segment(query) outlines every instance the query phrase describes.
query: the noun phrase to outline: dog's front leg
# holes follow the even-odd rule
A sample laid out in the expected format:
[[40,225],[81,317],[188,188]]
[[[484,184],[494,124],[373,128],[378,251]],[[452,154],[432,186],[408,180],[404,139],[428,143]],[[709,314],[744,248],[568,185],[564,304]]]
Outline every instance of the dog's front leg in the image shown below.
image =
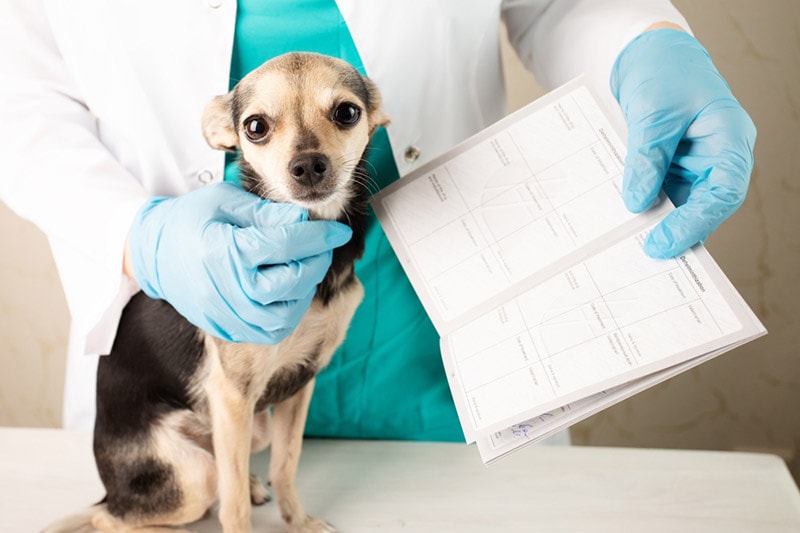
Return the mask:
[[337,531],[331,525],[306,515],[296,491],[295,480],[302,446],[303,432],[314,385],[313,379],[294,395],[274,406],[272,447],[269,472],[270,483],[275,493],[281,515],[290,533],[316,533]]
[[220,504],[219,509],[219,519],[225,533],[247,533],[251,531],[251,514],[249,461],[253,420],[253,407],[245,393],[236,386],[235,382],[227,377],[218,358],[213,365],[208,379],[207,395],[213,430],[212,436],[217,473]]

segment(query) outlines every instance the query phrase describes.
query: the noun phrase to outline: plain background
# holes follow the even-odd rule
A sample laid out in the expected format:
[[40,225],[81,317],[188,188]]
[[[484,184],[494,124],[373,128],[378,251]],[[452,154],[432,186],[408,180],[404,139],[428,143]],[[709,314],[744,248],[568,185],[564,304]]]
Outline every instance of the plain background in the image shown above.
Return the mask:
[[[770,334],[626,401],[575,426],[571,432],[574,444],[732,450],[767,451],[784,457],[798,480],[800,473],[800,285],[800,175],[800,3],[796,0],[674,0],[757,126],[756,162],[749,194],[743,207],[708,240],[708,249],[768,329]],[[46,240],[39,230],[0,205],[0,426],[59,426],[69,316]],[[524,72],[514,57],[506,53],[510,103],[513,109],[541,94],[533,79]]]

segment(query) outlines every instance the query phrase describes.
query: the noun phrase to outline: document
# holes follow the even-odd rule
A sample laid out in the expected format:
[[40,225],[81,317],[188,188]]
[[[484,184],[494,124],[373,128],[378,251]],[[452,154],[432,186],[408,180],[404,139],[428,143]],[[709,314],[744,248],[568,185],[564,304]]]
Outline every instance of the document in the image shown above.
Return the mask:
[[569,426],[609,406],[767,332],[702,245],[670,260],[654,260],[641,249],[649,230],[674,208],[666,196],[641,215],[626,210],[621,197],[625,144],[606,111],[579,79],[535,101],[381,191],[372,203],[389,240],[441,338],[441,351],[451,390],[467,442],[476,442],[486,464]]

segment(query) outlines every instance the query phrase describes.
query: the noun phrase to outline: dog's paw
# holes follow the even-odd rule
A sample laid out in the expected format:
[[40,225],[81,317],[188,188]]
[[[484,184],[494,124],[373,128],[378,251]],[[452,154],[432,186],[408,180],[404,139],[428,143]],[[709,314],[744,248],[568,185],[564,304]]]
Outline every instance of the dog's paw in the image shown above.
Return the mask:
[[269,491],[260,479],[255,474],[250,474],[249,480],[250,488],[250,493],[251,503],[254,505],[263,505],[271,500],[271,496]]
[[337,529],[330,524],[324,521],[310,517],[308,517],[303,523],[295,526],[289,526],[288,529],[289,533],[337,533]]

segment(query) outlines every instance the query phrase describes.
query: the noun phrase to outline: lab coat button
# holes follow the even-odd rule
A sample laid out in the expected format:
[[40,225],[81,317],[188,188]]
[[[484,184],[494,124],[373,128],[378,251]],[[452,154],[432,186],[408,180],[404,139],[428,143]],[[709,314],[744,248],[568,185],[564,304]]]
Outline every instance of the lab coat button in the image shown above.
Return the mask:
[[404,159],[405,157],[406,162],[411,163],[415,162],[419,158],[420,154],[420,149],[415,146],[409,146],[406,150],[404,154]]
[[198,172],[196,176],[198,181],[204,184],[207,184],[212,182],[214,178],[213,173],[206,169],[205,169]]
[[220,7],[222,5],[223,1],[224,0],[208,0],[208,4],[210,7],[215,9]]

